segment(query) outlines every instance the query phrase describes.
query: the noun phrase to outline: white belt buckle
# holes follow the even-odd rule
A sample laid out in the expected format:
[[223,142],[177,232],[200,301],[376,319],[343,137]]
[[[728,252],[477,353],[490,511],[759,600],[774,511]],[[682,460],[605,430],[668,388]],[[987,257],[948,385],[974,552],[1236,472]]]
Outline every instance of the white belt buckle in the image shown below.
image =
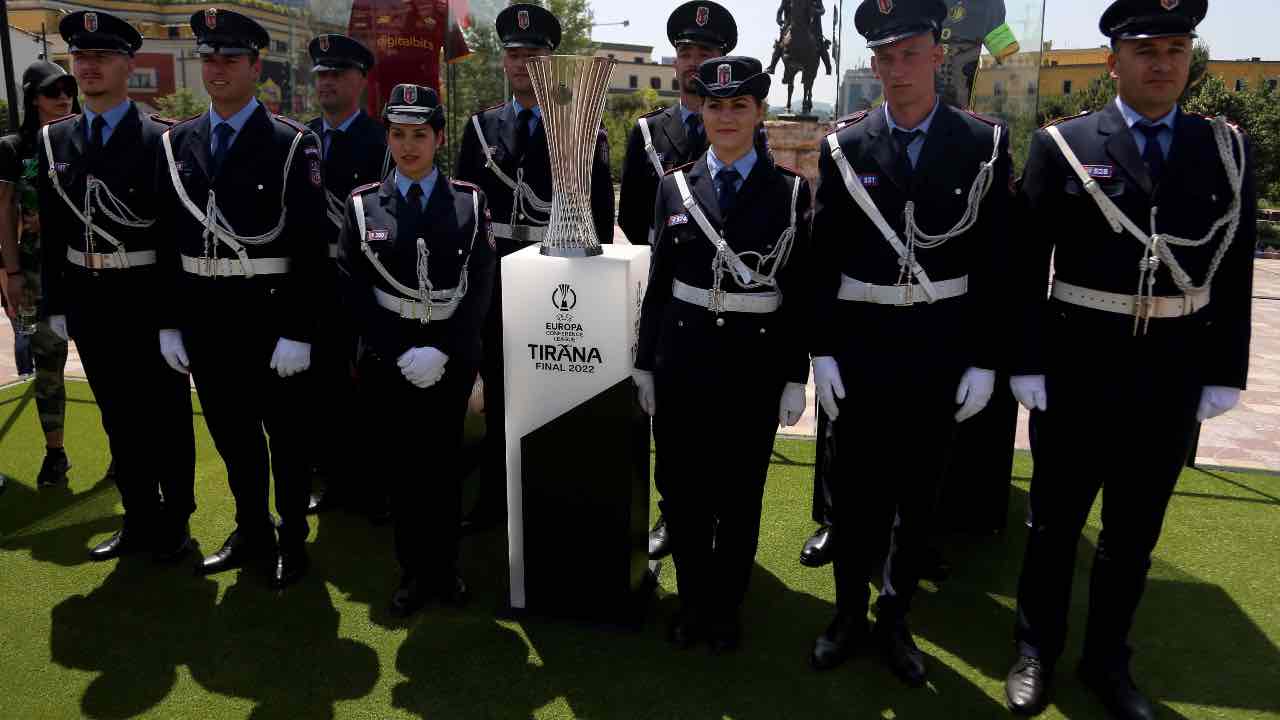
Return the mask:
[[901,299],[894,303],[896,306],[903,307],[909,307],[914,305],[914,283],[906,283],[908,284],[897,286],[904,289],[903,290]]
[[533,228],[527,225],[511,224],[511,239],[516,242],[525,243],[534,242],[531,236]]
[[104,268],[106,263],[104,257],[93,253],[84,253],[85,263],[85,267],[92,270],[99,270]]
[[708,292],[708,310],[718,314],[724,311],[724,304],[725,292],[722,290],[710,289]]

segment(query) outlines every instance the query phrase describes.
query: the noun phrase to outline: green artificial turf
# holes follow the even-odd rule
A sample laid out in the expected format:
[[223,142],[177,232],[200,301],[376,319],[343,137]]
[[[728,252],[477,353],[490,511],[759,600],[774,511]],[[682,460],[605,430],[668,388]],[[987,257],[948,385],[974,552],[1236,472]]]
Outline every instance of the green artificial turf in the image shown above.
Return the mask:
[[[384,608],[397,579],[390,530],[340,512],[319,519],[310,536],[314,571],[299,585],[277,595],[254,573],[196,578],[188,565],[164,569],[139,556],[117,563],[89,564],[84,552],[117,528],[121,510],[115,488],[99,482],[108,460],[96,407],[85,383],[70,384],[67,446],[74,465],[69,489],[34,490],[42,449],[30,384],[0,390],[0,471],[14,478],[0,500],[0,719],[65,718],[390,718],[1002,718],[1002,681],[1011,659],[1012,600],[1025,537],[1022,521],[1030,468],[1028,458],[1018,457],[1008,532],[992,539],[948,539],[944,551],[955,567],[950,581],[921,593],[912,620],[921,647],[930,654],[930,686],[915,691],[902,686],[873,657],[863,656],[836,670],[818,675],[805,662],[812,641],[833,615],[831,570],[803,569],[795,558],[808,533],[813,443],[779,439],[767,489],[759,555],[745,610],[745,647],[736,655],[715,658],[702,649],[676,653],[662,639],[661,621],[675,606],[673,573],[667,566],[651,618],[638,632],[541,619],[495,620],[506,577],[505,540],[501,531],[464,542],[462,564],[474,598],[465,610],[430,609],[406,622],[391,620]],[[1134,633],[1136,676],[1167,718],[1280,718],[1280,479],[1273,475],[1193,470],[1185,473],[1173,503]],[[232,504],[219,461],[198,416],[199,460],[193,534],[209,551],[233,528]],[[1097,530],[1096,515],[1081,542],[1071,641],[1059,675],[1057,702],[1043,717],[1100,718],[1103,711],[1077,687],[1070,671],[1079,653],[1088,563]],[[573,548],[565,548],[564,563],[575,563]]]

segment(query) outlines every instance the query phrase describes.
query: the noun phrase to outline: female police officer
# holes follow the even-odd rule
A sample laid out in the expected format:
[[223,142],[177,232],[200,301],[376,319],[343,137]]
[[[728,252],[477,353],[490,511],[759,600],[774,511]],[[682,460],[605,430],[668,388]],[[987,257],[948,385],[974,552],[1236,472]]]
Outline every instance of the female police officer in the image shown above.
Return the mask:
[[396,551],[404,577],[390,604],[393,614],[408,616],[433,598],[456,604],[465,599],[465,586],[456,572],[460,480],[457,463],[466,408],[479,360],[481,329],[490,303],[495,261],[493,238],[483,193],[473,185],[444,177],[433,165],[436,150],[443,142],[444,110],[432,88],[404,84],[394,87],[383,115],[396,170],[381,182],[355,188],[347,202],[338,259],[344,294],[363,344],[359,366],[369,414],[362,422],[377,423],[379,475],[392,480]]
[[810,194],[806,180],[757,151],[752,140],[763,118],[770,79],[756,58],[721,56],[701,63],[696,81],[710,149],[696,162],[673,170],[662,179],[656,198],[654,254],[649,285],[643,303],[635,378],[642,407],[653,416],[661,505],[671,531],[682,608],[669,627],[670,640],[681,648],[705,639],[717,653],[736,649],[741,635],[739,615],[758,541],[762,494],[777,424],[793,425],[804,410],[807,354],[803,341],[804,305],[798,281],[807,255]]

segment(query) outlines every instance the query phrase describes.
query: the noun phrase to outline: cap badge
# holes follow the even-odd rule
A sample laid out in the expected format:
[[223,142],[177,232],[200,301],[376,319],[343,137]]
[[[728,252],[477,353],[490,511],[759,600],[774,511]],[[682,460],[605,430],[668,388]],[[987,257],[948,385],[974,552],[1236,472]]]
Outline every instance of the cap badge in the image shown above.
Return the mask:
[[519,10],[517,14],[517,25],[522,30],[529,30],[531,23],[529,12],[526,10]]
[[878,0],[878,8],[881,13],[887,15],[892,14],[894,7],[894,0]]
[[212,30],[217,28],[218,21],[217,16],[218,8],[209,8],[204,11],[204,22],[207,28]]
[[1161,0],[1160,5],[1167,11],[1172,11],[1176,9],[1180,4],[1180,0]]
[[696,23],[699,27],[703,27],[707,25],[709,21],[709,8],[705,6],[700,6],[696,9],[695,20]]
[[88,32],[92,33],[97,31],[99,27],[99,19],[97,13],[93,12],[86,12],[83,18],[84,29]]
[[418,89],[416,85],[404,85],[404,101],[406,104],[413,105],[417,103],[418,95]]
[[319,49],[323,52],[328,52],[330,48],[330,42],[328,36],[323,35],[318,38],[318,43]]
[[732,81],[732,68],[730,64],[724,63],[717,66],[717,84],[721,86],[728,86]]

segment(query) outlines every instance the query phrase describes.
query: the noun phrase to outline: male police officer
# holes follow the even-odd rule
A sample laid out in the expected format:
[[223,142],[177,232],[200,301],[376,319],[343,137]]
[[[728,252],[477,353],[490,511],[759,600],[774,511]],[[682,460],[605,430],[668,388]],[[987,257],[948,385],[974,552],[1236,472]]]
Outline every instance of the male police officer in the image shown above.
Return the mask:
[[[219,551],[204,559],[201,572],[214,573],[250,564],[266,564],[277,588],[304,576],[309,563],[306,553],[308,485],[308,380],[297,376],[308,369],[325,285],[326,241],[332,233],[325,216],[320,141],[305,127],[268,113],[253,96],[262,65],[259,54],[269,43],[268,33],[251,17],[211,7],[190,17],[211,103],[210,111],[177,125],[163,135],[157,182],[161,204],[154,233],[169,243],[164,260],[170,280],[161,308],[161,351],[173,369],[193,374],[211,436],[227,467],[229,484],[236,501],[236,530]],[[280,516],[278,551],[267,501],[270,475],[274,475],[276,508]]]
[[[653,227],[655,198],[662,176],[670,170],[698,159],[707,149],[707,140],[700,113],[702,100],[694,88],[699,64],[710,58],[728,55],[737,44],[737,25],[731,14],[717,3],[694,0],[677,7],[668,18],[667,35],[677,52],[675,71],[680,87],[680,101],[674,106],[657,109],[639,118],[629,137],[620,188],[618,222],[631,244],[650,244],[655,231]],[[670,553],[668,530],[664,519],[660,515],[649,535],[649,554],[651,559],[660,559]]]
[[[308,128],[321,138],[330,257],[336,257],[346,198],[353,188],[383,179],[388,169],[389,157],[386,150],[386,133],[379,123],[363,112],[359,103],[375,60],[373,53],[358,41],[340,34],[326,34],[315,37],[308,46],[322,115],[308,123]],[[355,342],[348,321],[335,306],[324,315],[315,347],[314,366],[318,387],[316,409],[326,441],[319,444],[316,464],[326,483],[312,492],[308,512],[319,512],[353,499],[356,488],[352,486],[361,469],[352,465],[355,455],[347,451],[343,438],[349,438],[352,427],[350,420],[356,413],[355,390],[351,370]],[[361,503],[371,509],[381,504],[375,499],[386,496],[381,487],[365,489]],[[336,284],[329,296],[337,299]],[[336,283],[336,267],[329,276]]]
[[122,529],[89,552],[93,560],[105,560],[149,549],[161,560],[174,561],[191,549],[187,521],[194,508],[194,445],[188,377],[169,370],[160,357],[156,321],[151,309],[163,303],[156,250],[155,215],[154,169],[161,136],[168,124],[143,115],[128,97],[128,80],[143,37],[121,18],[104,12],[78,11],[62,17],[58,29],[68,46],[85,103],[84,112],[43,127],[38,138],[40,216],[44,255],[44,289],[50,324],[61,337],[73,336],[102,417],[116,469],[115,478],[126,513]]
[[1011,199],[1012,174],[1006,127],[939,103],[932,77],[943,56],[938,40],[946,8],[941,0],[863,1],[854,19],[874,53],[873,68],[885,86],[886,106],[862,113],[828,136],[822,144],[813,236],[817,252],[814,278],[818,318],[811,338],[816,391],[836,430],[836,466],[830,476],[833,507],[842,536],[835,546],[837,617],[816,642],[810,662],[821,670],[843,662],[865,634],[869,579],[880,571],[896,513],[899,519],[891,581],[897,594],[879,602],[874,636],[891,669],[906,683],[919,686],[925,679],[924,658],[907,629],[906,616],[927,552],[931,518],[956,426],[982,409],[992,393],[999,335],[994,326],[997,245]]
[[702,99],[696,93],[694,83],[699,65],[708,59],[729,54],[737,44],[737,26],[730,12],[717,3],[694,0],[678,6],[668,18],[667,35],[676,50],[675,74],[680,86],[680,101],[671,107],[659,108],[639,118],[629,137],[621,181],[618,224],[632,244],[651,244],[655,196],[662,176],[671,169],[696,160],[706,150],[707,140],[700,113]]
[[[1030,221],[1021,234],[1016,276],[1025,283],[1012,307],[1022,309],[1012,388],[1020,403],[1034,410],[1037,429],[1036,474],[1031,487],[1032,523],[1019,586],[1016,637],[1020,657],[1007,676],[1006,693],[1010,708],[1021,714],[1037,714],[1048,701],[1055,665],[1063,650],[1077,543],[1095,497],[1103,487],[1102,524],[1090,578],[1089,609],[1079,675],[1114,717],[1142,719],[1154,717],[1151,705],[1130,679],[1128,638],[1170,497],[1189,451],[1196,423],[1231,410],[1245,385],[1249,358],[1251,289],[1256,203],[1250,153],[1242,133],[1225,121],[1187,114],[1176,104],[1188,81],[1196,27],[1207,13],[1207,0],[1116,0],[1103,14],[1099,28],[1112,39],[1108,66],[1119,96],[1099,111],[1052,124],[1034,136],[1021,189]],[[1055,270],[1051,298],[1045,299],[1051,253]],[[1107,457],[1103,467],[1089,459]]]
[[[554,15],[543,8],[532,4],[515,4],[504,9],[496,18],[496,30],[504,46],[503,67],[512,88],[513,100],[474,114],[464,128],[455,172],[457,179],[480,186],[489,202],[499,258],[541,240],[549,217],[551,201],[550,157],[540,112],[526,65],[528,59],[551,54],[561,40],[561,25]],[[501,274],[500,263],[493,289],[494,297],[486,322],[481,373],[484,380],[486,435],[483,453],[487,467],[477,503],[465,523],[468,533],[494,526],[505,518],[505,417],[503,393]],[[591,178],[591,207],[597,236],[601,242],[611,242],[613,234],[614,204],[607,138],[601,128],[596,145]]]

